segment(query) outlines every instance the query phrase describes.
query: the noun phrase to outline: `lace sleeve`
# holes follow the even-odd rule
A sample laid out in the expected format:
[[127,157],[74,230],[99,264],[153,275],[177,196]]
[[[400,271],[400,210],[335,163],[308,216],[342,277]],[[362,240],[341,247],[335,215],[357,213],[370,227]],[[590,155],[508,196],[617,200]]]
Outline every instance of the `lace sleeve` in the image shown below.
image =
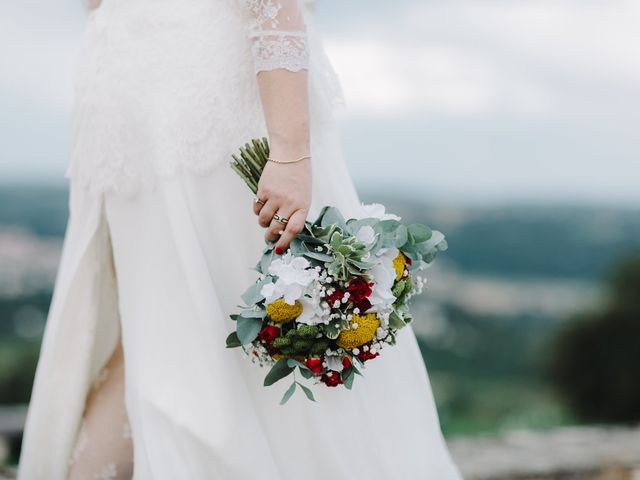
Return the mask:
[[300,0],[242,0],[249,11],[249,23],[248,30],[254,61],[255,72],[284,68],[293,72],[308,68],[309,54],[306,29]]

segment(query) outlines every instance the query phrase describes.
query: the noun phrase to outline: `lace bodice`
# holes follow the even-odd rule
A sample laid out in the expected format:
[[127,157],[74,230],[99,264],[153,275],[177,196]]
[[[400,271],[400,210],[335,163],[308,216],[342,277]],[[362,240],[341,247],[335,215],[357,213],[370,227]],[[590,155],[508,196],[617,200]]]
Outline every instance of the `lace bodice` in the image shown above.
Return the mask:
[[103,0],[101,5],[90,13],[74,77],[75,97],[70,163],[66,176],[97,194],[107,191],[133,195],[142,187],[153,187],[158,177],[167,178],[182,172],[207,175],[218,168],[226,168],[232,154],[249,139],[268,135],[256,77],[262,71],[282,68],[295,72],[308,69],[311,143],[334,121],[333,111],[345,105],[340,85],[313,24],[314,0]]
[[308,69],[309,53],[307,42],[306,28],[299,0],[242,0],[251,14],[248,27],[254,61],[255,72],[284,68],[294,72],[303,69]]

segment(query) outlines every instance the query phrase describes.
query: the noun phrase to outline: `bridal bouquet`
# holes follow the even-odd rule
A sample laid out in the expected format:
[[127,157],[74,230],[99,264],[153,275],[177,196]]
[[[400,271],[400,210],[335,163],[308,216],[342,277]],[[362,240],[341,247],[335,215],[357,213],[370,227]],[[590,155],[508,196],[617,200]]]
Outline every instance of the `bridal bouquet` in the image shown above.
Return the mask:
[[[381,204],[362,205],[362,215],[358,218],[345,219],[336,207],[324,206],[315,222],[306,221],[304,230],[296,236],[284,254],[276,255],[273,250],[274,244],[269,241],[256,267],[260,277],[241,295],[244,304],[238,314],[230,315],[237,325],[226,341],[227,347],[242,347],[255,363],[270,367],[263,384],[269,386],[292,373],[294,379],[280,402],[285,403],[299,386],[310,400],[315,400],[312,391],[294,378],[296,370],[304,377],[331,387],[342,385],[349,390],[365,363],[379,356],[387,346],[394,345],[397,332],[412,320],[408,301],[422,291],[425,281],[418,273],[433,261],[437,253],[448,248],[444,235],[421,224],[402,224],[398,216],[387,213]],[[234,154],[231,166],[255,193],[269,151],[267,140],[263,138],[241,148],[239,157]]]

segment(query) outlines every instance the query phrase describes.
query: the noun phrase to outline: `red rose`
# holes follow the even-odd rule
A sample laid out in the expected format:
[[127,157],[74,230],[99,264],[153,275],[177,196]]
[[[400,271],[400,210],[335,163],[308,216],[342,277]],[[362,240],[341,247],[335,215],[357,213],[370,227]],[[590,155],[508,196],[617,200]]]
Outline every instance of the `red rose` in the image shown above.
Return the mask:
[[407,256],[403,254],[405,258],[405,260],[408,265],[412,265],[412,259]]
[[352,364],[350,357],[346,356],[342,358],[342,364],[345,370],[351,368]]
[[371,309],[371,304],[368,298],[363,298],[363,299],[356,301],[353,302],[353,304],[354,308],[358,308],[360,311],[360,313],[365,313],[370,307]]
[[258,337],[261,340],[269,344],[276,338],[280,336],[280,328],[275,326],[267,325],[259,332]]
[[315,374],[317,374],[321,372],[323,367],[322,366],[322,360],[319,358],[310,358],[305,362],[307,367]]
[[326,385],[330,387],[334,387],[338,385],[343,383],[339,373],[335,371],[330,371],[331,375],[331,376],[326,375],[328,374],[323,374],[321,378],[321,381],[325,383]]
[[336,300],[341,301],[343,297],[345,292],[341,290],[337,289],[332,293],[332,294],[327,296],[326,299],[331,309],[332,307],[333,309],[333,305]]
[[357,277],[350,281],[348,285],[347,290],[350,294],[351,299],[354,303],[362,300],[371,295],[372,291],[373,282],[367,282],[363,277]]
[[358,355],[357,357],[360,361],[364,362],[368,360],[372,359],[378,356],[379,356],[379,352],[373,353],[369,350],[365,351],[361,351]]

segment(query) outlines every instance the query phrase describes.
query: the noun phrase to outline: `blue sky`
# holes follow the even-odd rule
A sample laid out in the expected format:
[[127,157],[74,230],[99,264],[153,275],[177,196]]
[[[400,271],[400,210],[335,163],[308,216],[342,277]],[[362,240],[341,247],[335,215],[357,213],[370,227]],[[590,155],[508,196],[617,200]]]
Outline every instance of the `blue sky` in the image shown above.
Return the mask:
[[[360,190],[393,189],[429,199],[466,202],[608,203],[640,206],[640,28],[640,3],[635,1],[553,0],[405,0],[390,2],[371,0],[318,0],[317,26],[323,33],[326,49],[339,76],[348,105],[339,115],[341,136],[347,160]],[[0,178],[6,182],[20,180],[61,181],[67,161],[71,96],[71,76],[85,18],[81,1],[24,0],[0,3]]]

